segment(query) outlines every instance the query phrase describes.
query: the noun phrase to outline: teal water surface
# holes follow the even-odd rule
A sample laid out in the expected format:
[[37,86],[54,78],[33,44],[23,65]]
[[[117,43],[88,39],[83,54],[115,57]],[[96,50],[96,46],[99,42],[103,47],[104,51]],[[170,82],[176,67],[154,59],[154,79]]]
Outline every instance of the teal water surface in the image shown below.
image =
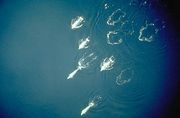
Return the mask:
[[[82,117],[93,118],[146,118],[151,117],[156,118],[155,113],[160,111],[164,101],[166,76],[168,72],[169,59],[168,52],[168,47],[166,35],[166,22],[163,18],[162,14],[154,9],[151,1],[121,0],[55,0],[12,0],[6,0],[1,3],[0,12],[0,82],[0,109],[2,118],[78,118]],[[112,56],[115,62],[109,70],[100,71],[103,60]],[[73,30],[71,26],[73,20],[77,20],[80,15],[83,19],[82,26]],[[78,67],[78,62],[88,66],[80,70],[74,75],[72,79],[67,79],[68,75]],[[78,49],[81,39],[84,39],[89,36],[90,41],[85,49]],[[81,116],[82,110],[88,106],[88,103],[93,101],[96,104]],[[93,53],[93,56],[88,56]]]

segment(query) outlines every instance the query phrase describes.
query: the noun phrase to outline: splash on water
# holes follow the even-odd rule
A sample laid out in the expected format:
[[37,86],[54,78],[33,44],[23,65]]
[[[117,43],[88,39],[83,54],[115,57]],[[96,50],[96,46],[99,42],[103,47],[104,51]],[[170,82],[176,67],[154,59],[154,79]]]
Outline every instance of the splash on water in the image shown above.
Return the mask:
[[75,76],[77,72],[81,70],[89,67],[90,66],[90,62],[91,63],[98,58],[97,57],[97,56],[94,55],[94,53],[92,53],[86,56],[84,54],[83,57],[79,59],[77,68],[72,72],[68,75],[67,79],[71,79]]
[[113,66],[115,62],[115,60],[114,56],[112,56],[108,58],[107,56],[101,63],[100,66],[100,71],[109,70],[113,69]]
[[79,49],[78,47],[79,51],[81,49],[85,49],[89,47],[90,39],[88,36],[87,38],[83,39],[82,38],[79,42]]
[[85,21],[83,17],[81,16],[77,16],[77,17],[71,20],[71,29],[77,29],[83,26],[83,24]]
[[150,42],[154,41],[155,36],[158,32],[159,30],[156,28],[154,23],[149,23],[149,24],[146,22],[145,26],[142,26],[139,32],[139,36],[138,37],[139,41],[143,41]]
[[116,77],[116,81],[117,85],[122,85],[130,82],[134,74],[134,72],[131,68],[127,68],[127,69],[122,70],[120,74]]
[[120,22],[124,22],[123,21],[126,15],[126,13],[120,9],[115,10],[108,18],[107,23],[109,25],[113,25],[113,27],[116,23]]
[[109,31],[107,34],[107,44],[114,45],[115,45],[119,44],[123,42],[124,35],[122,34],[119,33],[121,32],[113,31]]
[[105,9],[108,9],[109,7],[110,6],[106,3],[104,6]]

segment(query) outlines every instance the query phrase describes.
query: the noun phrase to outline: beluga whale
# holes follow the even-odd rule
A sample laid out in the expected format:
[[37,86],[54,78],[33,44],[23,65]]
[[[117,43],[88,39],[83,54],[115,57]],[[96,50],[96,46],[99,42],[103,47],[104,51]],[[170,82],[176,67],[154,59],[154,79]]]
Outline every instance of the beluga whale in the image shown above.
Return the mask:
[[71,20],[71,29],[77,29],[83,26],[83,22],[85,22],[83,17],[81,16],[77,16],[77,17]]

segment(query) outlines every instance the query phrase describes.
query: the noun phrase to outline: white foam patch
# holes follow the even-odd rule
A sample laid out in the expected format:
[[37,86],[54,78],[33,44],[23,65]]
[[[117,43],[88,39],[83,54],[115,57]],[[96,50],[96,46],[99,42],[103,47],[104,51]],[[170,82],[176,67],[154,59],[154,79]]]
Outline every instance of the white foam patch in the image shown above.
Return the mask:
[[109,31],[107,34],[107,44],[114,45],[121,44],[123,41],[123,37],[125,36],[120,33],[116,31]]
[[113,25],[113,27],[116,23],[120,22],[123,22],[124,18],[126,15],[126,13],[120,9],[115,10],[108,18],[107,23],[109,25]]
[[138,37],[139,41],[142,41],[151,42],[155,40],[155,36],[158,32],[160,30],[156,28],[154,24],[155,23],[149,23],[149,24],[146,22],[145,26],[142,26],[139,32],[139,36]]
[[127,69],[122,70],[120,74],[116,77],[116,81],[117,85],[123,85],[130,82],[134,74],[134,72],[131,68],[127,68]]

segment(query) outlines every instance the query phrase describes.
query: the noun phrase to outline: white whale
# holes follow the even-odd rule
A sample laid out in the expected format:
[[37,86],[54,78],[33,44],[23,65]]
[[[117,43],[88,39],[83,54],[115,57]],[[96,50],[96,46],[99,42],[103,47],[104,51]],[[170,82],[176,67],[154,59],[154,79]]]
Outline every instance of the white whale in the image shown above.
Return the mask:
[[106,57],[100,65],[100,71],[109,70],[111,70],[112,69],[115,62],[115,60],[114,56],[112,56],[108,58]]
[[81,70],[89,67],[90,66],[90,62],[91,64],[95,59],[96,61],[97,56],[94,55],[94,53],[92,53],[86,56],[84,54],[83,57],[79,59],[78,64],[78,65],[75,70],[68,75],[67,79],[71,79],[75,76],[77,72]]
[[83,26],[84,18],[82,16],[78,16],[78,17],[71,20],[71,29],[75,29],[79,28]]
[[68,75],[67,79],[72,79],[75,75],[80,69],[81,68],[78,68],[76,69],[71,73]]
[[89,37],[88,37],[84,39],[81,39],[79,42],[79,49],[78,47],[79,51],[81,49],[85,49],[89,47],[88,45],[90,41]]
[[84,108],[81,112],[81,116],[86,114],[89,110],[91,108],[96,104],[94,102],[90,102],[87,107]]

